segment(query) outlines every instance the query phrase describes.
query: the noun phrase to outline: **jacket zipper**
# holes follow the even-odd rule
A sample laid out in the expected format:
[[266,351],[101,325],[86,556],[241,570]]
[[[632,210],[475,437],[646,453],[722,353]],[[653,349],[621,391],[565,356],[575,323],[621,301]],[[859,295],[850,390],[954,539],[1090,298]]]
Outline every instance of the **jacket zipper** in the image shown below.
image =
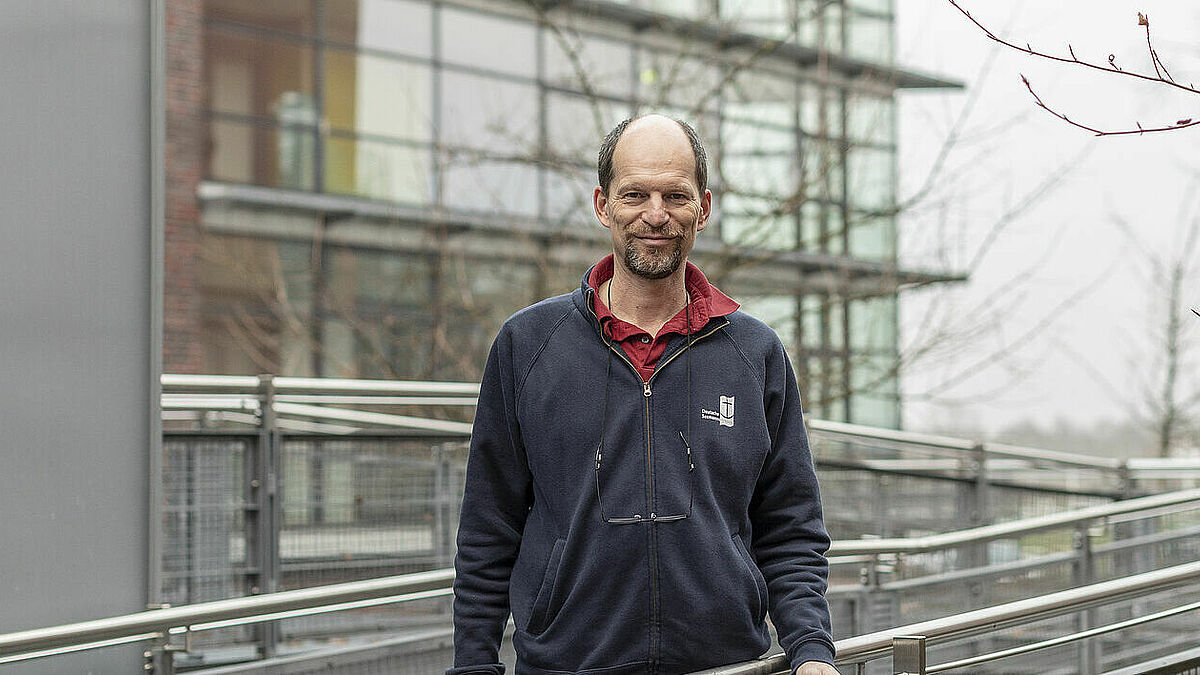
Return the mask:
[[[690,340],[690,344],[678,350],[664,361],[658,364],[649,379],[643,381],[644,413],[644,425],[646,438],[647,484],[648,508],[653,509],[653,490],[652,451],[650,419],[650,400],[652,393],[651,384],[657,375],[672,361],[699,341],[712,335],[729,324],[728,319],[709,331]],[[660,652],[659,637],[660,629],[656,627],[660,612],[657,582],[657,552],[655,528],[650,528],[648,533],[649,543],[651,614],[650,660],[652,673],[655,672]],[[641,374],[624,353],[614,342],[605,341],[608,346],[620,359],[626,363],[640,380]],[[592,297],[594,290],[589,289],[586,301],[588,310],[599,325],[599,319],[593,308]],[[651,524],[657,512],[651,511]],[[685,415],[690,415],[691,411],[685,411]]]

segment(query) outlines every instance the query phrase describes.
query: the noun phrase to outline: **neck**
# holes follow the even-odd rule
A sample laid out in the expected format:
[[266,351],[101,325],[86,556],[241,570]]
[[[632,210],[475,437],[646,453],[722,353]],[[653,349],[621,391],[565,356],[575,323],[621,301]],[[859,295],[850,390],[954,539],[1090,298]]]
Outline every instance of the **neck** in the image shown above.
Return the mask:
[[630,272],[617,260],[614,265],[614,275],[610,280],[603,283],[598,290],[614,316],[633,324],[653,336],[688,303],[685,280],[686,261],[674,274],[662,279],[652,280],[640,277]]

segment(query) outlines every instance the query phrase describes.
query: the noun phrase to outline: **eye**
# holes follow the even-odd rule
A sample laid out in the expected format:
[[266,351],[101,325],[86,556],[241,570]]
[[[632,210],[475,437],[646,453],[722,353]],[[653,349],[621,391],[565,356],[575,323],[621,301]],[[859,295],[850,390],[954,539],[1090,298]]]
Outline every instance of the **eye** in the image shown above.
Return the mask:
[[690,195],[683,193],[671,193],[667,197],[675,201],[686,201],[690,199]]
[[645,198],[645,194],[641,192],[635,191],[627,191],[621,194],[622,198],[630,200],[643,199]]

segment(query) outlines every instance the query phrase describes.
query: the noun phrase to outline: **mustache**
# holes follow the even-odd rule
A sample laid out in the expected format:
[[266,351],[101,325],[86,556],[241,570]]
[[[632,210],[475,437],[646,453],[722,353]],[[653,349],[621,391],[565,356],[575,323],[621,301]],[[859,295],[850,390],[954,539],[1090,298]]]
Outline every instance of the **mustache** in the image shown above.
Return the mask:
[[672,229],[664,228],[662,229],[650,229],[634,231],[630,231],[630,235],[637,237],[643,237],[647,236],[658,237],[683,238],[685,231],[682,229]]

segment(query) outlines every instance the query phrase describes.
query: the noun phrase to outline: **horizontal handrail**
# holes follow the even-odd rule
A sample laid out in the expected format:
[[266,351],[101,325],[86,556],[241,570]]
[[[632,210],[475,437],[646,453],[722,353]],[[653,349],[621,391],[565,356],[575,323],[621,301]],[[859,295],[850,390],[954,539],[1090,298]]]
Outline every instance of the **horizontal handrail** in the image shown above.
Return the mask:
[[[1079,587],[1034,598],[1021,600],[836,641],[836,664],[860,663],[887,655],[892,650],[892,637],[904,635],[922,635],[931,641],[963,638],[1020,624],[1049,618],[1195,582],[1200,581],[1200,561],[1120,579]],[[775,675],[789,672],[789,665],[786,655],[778,654],[767,658],[706,670],[692,675]]]
[[[347,379],[275,376],[270,379],[275,393],[314,394],[371,394],[468,396],[477,397],[479,393],[479,383],[460,382]],[[198,392],[215,393],[257,393],[263,384],[259,376],[243,376],[163,374],[160,381],[163,391],[167,393],[194,393]]]
[[1193,502],[1200,508],[1200,488],[1195,488],[1081,508],[1076,510],[940,534],[908,538],[895,538],[832,542],[828,557],[894,553],[921,553],[1006,537],[1021,535],[1083,523],[1111,516]]
[[1037,642],[945,663],[929,666],[925,672],[930,675],[1019,655],[1063,645],[1098,636],[1180,615],[1186,613],[1200,610],[1200,602],[1195,602],[1151,614],[1109,624]]
[[[157,634],[164,635],[183,629],[203,630],[279,619],[334,607],[339,609],[436,595],[449,589],[453,581],[453,570],[446,569],[153,610],[127,615],[0,635],[0,657],[85,645],[107,643]],[[884,655],[890,651],[892,636],[918,634],[934,639],[960,638],[1021,623],[1039,620],[1200,580],[1200,561],[1164,569],[909,625],[837,641],[836,646],[838,663],[855,663]],[[788,665],[783,654],[771,658],[704,671],[706,675],[744,675],[786,672]]]
[[[0,656],[117,639],[152,633],[167,633],[174,628],[234,621],[248,623],[247,618],[301,610],[309,610],[339,604],[393,597],[400,601],[409,595],[450,589],[454,575],[452,568],[351,582],[151,610],[125,615],[11,633],[0,635]],[[272,620],[282,617],[272,616],[261,620]]]
[[[808,429],[827,435],[958,452],[981,452],[992,459],[989,468],[1006,469],[995,460],[1004,457],[1019,461],[1098,470],[1115,473],[1128,471],[1132,477],[1149,477],[1184,470],[1200,472],[1200,458],[1107,458],[1043,449],[988,442],[815,419],[808,419]],[[323,403],[353,405],[405,405],[474,406],[479,392],[479,383],[468,382],[382,380],[274,376],[269,380],[277,401],[291,403]],[[182,409],[193,403],[193,409],[224,409],[230,403],[238,410],[257,409],[258,402],[222,396],[240,394],[251,398],[262,393],[263,380],[258,376],[163,374],[161,380],[164,402],[169,408]],[[934,463],[920,469],[938,468]]]

